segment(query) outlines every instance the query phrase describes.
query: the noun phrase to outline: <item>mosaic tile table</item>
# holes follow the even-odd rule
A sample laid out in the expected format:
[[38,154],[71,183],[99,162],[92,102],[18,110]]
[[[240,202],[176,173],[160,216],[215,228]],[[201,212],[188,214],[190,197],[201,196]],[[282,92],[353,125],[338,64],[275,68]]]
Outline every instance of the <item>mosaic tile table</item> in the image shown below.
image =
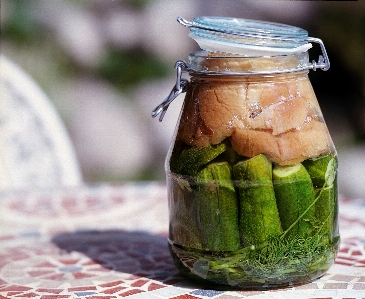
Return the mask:
[[297,287],[268,291],[229,291],[217,290],[191,282],[182,277],[175,267],[169,254],[166,239],[168,224],[168,216],[166,194],[166,186],[162,183],[152,182],[143,184],[139,183],[129,183],[118,186],[105,185],[54,191],[46,191],[29,193],[21,192],[7,196],[3,194],[0,200],[0,298],[24,298],[47,299],[79,298],[84,299],[134,298],[143,299],[167,298],[172,299],[189,299],[210,298],[214,299],[265,298],[365,298],[365,199],[340,199],[340,228],[342,236],[342,244],[335,264],[325,276],[315,282]]

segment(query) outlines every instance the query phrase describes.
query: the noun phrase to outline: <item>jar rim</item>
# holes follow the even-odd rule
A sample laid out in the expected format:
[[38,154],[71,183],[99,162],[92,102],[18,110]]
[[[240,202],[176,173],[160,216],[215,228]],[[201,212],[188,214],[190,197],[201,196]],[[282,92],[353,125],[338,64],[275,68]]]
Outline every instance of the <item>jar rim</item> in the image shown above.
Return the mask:
[[274,53],[271,55],[263,55],[259,56],[255,55],[249,56],[241,54],[230,53],[222,52],[213,52],[205,50],[198,50],[190,53],[189,56],[194,57],[208,58],[217,59],[250,59],[271,58],[278,58],[282,57],[297,56],[301,54],[299,53]]
[[213,53],[201,50],[190,53],[187,65],[187,71],[192,74],[230,75],[246,75],[275,74],[295,72],[308,70],[309,60],[308,52],[295,53],[290,55],[260,56],[251,57],[240,55],[233,55],[225,53]]

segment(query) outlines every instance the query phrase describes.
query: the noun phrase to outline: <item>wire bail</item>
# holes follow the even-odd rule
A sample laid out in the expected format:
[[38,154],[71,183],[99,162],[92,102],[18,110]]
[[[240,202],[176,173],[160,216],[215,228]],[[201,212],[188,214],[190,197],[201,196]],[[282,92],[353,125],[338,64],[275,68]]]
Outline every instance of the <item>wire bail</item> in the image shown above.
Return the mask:
[[315,70],[320,69],[323,71],[327,71],[330,67],[330,62],[324,45],[322,40],[317,38],[307,37],[307,41],[319,44],[323,55],[319,55],[317,63],[314,59],[311,63],[310,63],[294,68],[283,69],[281,70],[259,71],[220,71],[198,70],[194,69],[189,66],[186,67],[186,71],[190,73],[190,74],[213,75],[241,76],[264,75],[273,75],[304,71],[309,70],[317,71]]
[[175,64],[175,68],[177,72],[176,82],[169,95],[165,100],[152,111],[152,117],[155,118],[159,113],[160,115],[159,119],[160,123],[162,121],[167,110],[171,102],[178,96],[182,93],[185,93],[187,89],[189,81],[187,79],[183,78],[182,77],[182,72],[187,70],[187,66],[186,62],[182,60],[178,60]]
[[312,65],[310,65],[315,72],[317,68],[319,68],[324,71],[327,71],[330,67],[330,62],[324,44],[322,40],[318,38],[308,37],[307,40],[309,42],[313,42],[319,44],[321,48],[322,54],[323,55],[319,55],[318,61],[317,63],[314,59],[312,62]]

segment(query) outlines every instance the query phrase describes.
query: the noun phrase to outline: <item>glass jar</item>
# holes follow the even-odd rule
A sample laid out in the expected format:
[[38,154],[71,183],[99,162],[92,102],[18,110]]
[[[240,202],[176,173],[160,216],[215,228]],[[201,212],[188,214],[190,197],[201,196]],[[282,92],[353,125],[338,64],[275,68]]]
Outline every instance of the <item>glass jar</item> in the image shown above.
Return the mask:
[[[282,49],[270,49],[271,45],[265,44],[264,53],[257,48],[254,53],[250,44],[249,55],[244,55],[247,39],[237,51],[229,38],[224,52],[218,50],[209,43],[213,36],[209,36],[203,50],[190,54],[188,63],[180,61],[175,65],[178,71],[177,82],[168,98],[154,112],[153,116],[165,111],[173,99],[182,92],[186,92],[183,108],[165,164],[168,191],[169,215],[169,249],[178,268],[189,277],[203,282],[241,288],[268,288],[309,282],[323,275],[333,263],[339,246],[337,193],[337,154],[326,125],[308,76],[308,69],[329,68],[329,63],[322,43],[325,58],[310,64],[306,44],[294,46],[302,50],[287,51],[287,45]],[[261,22],[255,22],[256,27],[268,27],[282,30],[284,25]],[[232,19],[204,18],[205,23],[210,20],[232,26]],[[219,27],[221,31],[231,37],[236,35],[232,31]],[[190,82],[180,77],[183,71],[190,73]],[[235,30],[244,28],[245,20],[238,20],[241,26]],[[200,32],[190,32],[195,38]],[[206,28],[197,28],[205,32]],[[275,35],[271,30],[269,36]]]

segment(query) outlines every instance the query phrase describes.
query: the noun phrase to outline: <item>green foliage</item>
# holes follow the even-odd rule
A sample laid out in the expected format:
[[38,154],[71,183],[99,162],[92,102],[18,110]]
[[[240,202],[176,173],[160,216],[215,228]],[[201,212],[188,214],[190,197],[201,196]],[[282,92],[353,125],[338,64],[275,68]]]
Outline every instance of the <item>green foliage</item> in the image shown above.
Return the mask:
[[1,36],[19,43],[26,43],[30,44],[38,41],[41,37],[42,30],[37,22],[32,16],[29,12],[32,9],[30,8],[31,2],[24,0],[14,0],[10,3],[12,4],[11,14],[8,20],[4,24],[1,29]]
[[150,0],[125,0],[127,3],[134,7],[138,8],[142,8],[147,4],[152,1]]
[[146,80],[153,78],[166,76],[170,71],[164,63],[141,48],[127,50],[111,48],[103,61],[97,71],[100,76],[113,84],[117,87],[122,90],[128,89],[134,85]]

